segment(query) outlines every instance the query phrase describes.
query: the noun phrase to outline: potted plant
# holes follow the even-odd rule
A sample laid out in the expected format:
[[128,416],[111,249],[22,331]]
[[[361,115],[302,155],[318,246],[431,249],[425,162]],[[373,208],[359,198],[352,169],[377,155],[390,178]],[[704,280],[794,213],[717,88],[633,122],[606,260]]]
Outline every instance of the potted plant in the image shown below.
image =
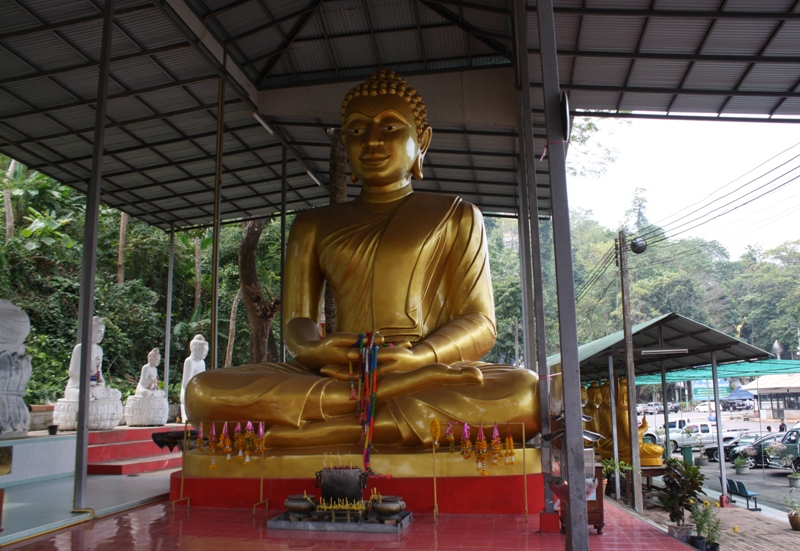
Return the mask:
[[662,478],[664,488],[658,493],[658,498],[664,509],[669,515],[671,523],[666,526],[670,535],[683,541],[688,541],[688,537],[694,532],[694,525],[684,523],[685,515],[699,499],[700,494],[706,495],[702,488],[706,477],[700,471],[699,467],[674,459],[668,459],[665,463],[665,473]]
[[634,471],[634,467],[624,461],[619,461],[612,458],[606,458],[601,460],[602,471],[601,472],[602,477],[606,480],[605,495],[610,496],[614,493],[616,485],[614,474],[615,472],[619,472],[621,480],[620,483],[621,484],[620,491],[624,491],[624,484],[627,473]]
[[720,537],[720,521],[717,517],[716,512],[709,501],[706,500],[701,503],[697,502],[693,505],[690,515],[690,520],[695,524],[696,535],[689,537],[689,544],[699,550],[704,551],[712,549],[718,549],[719,544],[716,540]]
[[[785,468],[789,468],[791,472],[788,476],[789,486],[792,488],[800,488],[800,475],[797,471],[795,463],[792,457],[787,455],[783,455],[780,459],[781,466]],[[800,461],[796,463],[800,464]]]
[[749,465],[747,459],[740,455],[735,458],[733,462],[735,469],[737,475],[746,475],[749,471]]
[[794,489],[790,489],[789,494],[784,496],[784,501],[788,510],[788,516],[789,522],[793,530],[800,531],[800,504],[793,496]]

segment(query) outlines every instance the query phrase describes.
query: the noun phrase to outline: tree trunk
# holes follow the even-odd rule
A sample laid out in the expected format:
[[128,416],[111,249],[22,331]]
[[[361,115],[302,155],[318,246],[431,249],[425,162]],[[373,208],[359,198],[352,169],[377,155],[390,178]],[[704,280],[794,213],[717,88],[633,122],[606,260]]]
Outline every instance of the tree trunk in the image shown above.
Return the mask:
[[[331,143],[329,178],[330,184],[330,204],[342,203],[347,201],[346,188],[346,149],[342,137],[342,133],[340,129],[334,129],[330,131]],[[326,333],[329,334],[336,331],[337,317],[337,307],[332,289],[326,283],[325,294],[325,309]]]
[[256,363],[268,361],[268,341],[271,331],[272,321],[280,310],[280,297],[276,296],[265,299],[264,290],[258,275],[256,260],[256,256],[259,239],[265,227],[265,219],[243,222],[243,232],[242,239],[239,249],[239,262],[240,284],[243,302],[247,312],[251,331],[250,358],[250,363]]
[[[15,226],[12,203],[11,202],[11,189],[7,184],[4,188],[3,193],[5,216],[5,242],[8,243],[13,237]],[[17,165],[17,161],[11,158],[6,175],[6,179],[10,182],[13,180]]]
[[199,308],[201,303],[201,241],[200,237],[195,237],[194,241],[195,249],[195,268],[196,272],[195,285],[195,290],[194,309],[196,312]]
[[118,248],[117,275],[117,284],[122,285],[125,279],[124,275],[125,269],[125,257],[128,215],[122,211],[120,221],[119,239]]
[[242,289],[240,287],[232,303],[231,310],[228,335],[228,339],[224,364],[225,369],[232,366],[232,358],[235,339],[236,325],[236,321],[239,303],[242,297]]

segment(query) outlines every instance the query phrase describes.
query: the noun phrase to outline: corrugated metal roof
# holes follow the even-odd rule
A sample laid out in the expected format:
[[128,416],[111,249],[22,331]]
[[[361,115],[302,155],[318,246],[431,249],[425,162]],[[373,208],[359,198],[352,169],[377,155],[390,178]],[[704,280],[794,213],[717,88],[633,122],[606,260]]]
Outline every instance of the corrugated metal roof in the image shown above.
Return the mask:
[[[218,68],[209,63],[209,55],[191,43],[198,38],[185,30],[193,25],[218,41],[256,89],[303,86],[361,79],[380,67],[398,70],[412,82],[417,74],[513,65],[514,24],[507,0],[441,3],[434,0],[261,0],[253,3],[224,0],[118,0],[113,41],[103,200],[162,228],[209,224],[214,170]],[[800,118],[800,19],[792,0],[731,0],[720,9],[716,0],[677,0],[653,5],[650,0],[554,0],[560,85],[569,92],[574,115],[582,110],[637,111],[668,116],[693,113],[731,117],[756,115]],[[3,7],[4,25],[0,35],[0,151],[79,189],[85,189],[90,170],[97,72],[102,20],[101,3],[88,0],[8,0]],[[425,178],[416,189],[460,194],[486,211],[516,212],[517,128],[481,128],[443,121],[426,161]],[[275,212],[279,203],[281,142],[259,125],[250,113],[254,106],[227,85],[223,169],[223,211],[228,219]],[[328,139],[324,128],[338,125],[338,112],[323,121],[286,117],[270,122],[292,149],[288,159],[289,207],[297,210],[327,202]],[[536,2],[529,0],[527,18],[534,148],[538,160],[545,146]],[[547,158],[535,165],[541,214],[549,213],[549,164]],[[184,1],[187,12],[173,11]],[[311,169],[322,187],[307,175]]]

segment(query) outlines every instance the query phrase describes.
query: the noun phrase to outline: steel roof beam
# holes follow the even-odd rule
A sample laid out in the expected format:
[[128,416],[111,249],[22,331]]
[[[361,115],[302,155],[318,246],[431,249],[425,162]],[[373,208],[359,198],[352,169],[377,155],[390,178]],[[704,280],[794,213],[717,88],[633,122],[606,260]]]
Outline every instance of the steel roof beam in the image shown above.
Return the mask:
[[235,43],[243,39],[268,29],[279,24],[305,14],[316,9],[317,8],[304,7],[304,8],[283,16],[276,18],[265,24],[258,26],[234,36],[229,37],[228,39],[221,43],[226,46],[231,43]]
[[[681,10],[646,9],[588,8],[584,7],[554,7],[554,14],[585,15],[590,15],[616,17],[642,17],[712,19],[775,20],[800,20],[800,14],[794,13],[759,11],[739,11]],[[529,6],[527,12],[537,12],[537,7]]]
[[770,118],[733,116],[727,116],[720,114],[715,116],[662,114],[634,113],[624,112],[597,111],[571,111],[572,115],[580,117],[619,118],[663,120],[717,121],[734,122],[759,122],[800,124],[800,116],[793,118],[775,118],[771,114]]
[[313,0],[309,7],[307,12],[300,16],[295,24],[278,49],[277,53],[273,54],[259,73],[256,83],[257,85],[261,83],[269,72],[279,60],[283,52],[290,47],[294,40],[303,29],[322,3],[324,0]]
[[[218,75],[209,75],[205,76],[175,81],[165,84],[130,91],[107,96],[109,101],[142,95],[167,89],[195,84],[218,78]],[[46,113],[59,110],[89,105],[97,103],[97,98],[93,98],[76,102],[45,107],[17,113],[11,113],[0,117],[0,121]]]
[[[733,54],[691,54],[669,53],[637,52],[602,51],[574,50],[566,50],[560,49],[557,55],[562,56],[619,59],[633,59],[675,61],[698,61],[744,63],[799,64],[798,56],[747,55]],[[539,55],[539,50],[535,48],[529,48],[527,53]]]
[[[96,67],[99,65],[99,61],[91,61],[80,64],[44,71],[23,75],[16,76],[0,80],[0,86],[13,83],[15,84],[22,81],[53,76],[73,71]],[[187,41],[174,44],[112,57],[111,63],[140,58],[191,47]]]
[[511,52],[508,46],[499,42],[492,37],[496,37],[508,40],[510,37],[487,32],[462,19],[462,18],[433,0],[416,0],[437,14],[493,50],[495,50],[507,59],[511,60]]
[[[27,35],[40,32],[53,31],[68,27],[95,21],[101,21],[103,17],[102,11],[96,15],[81,17],[56,23],[36,26],[0,34],[0,41],[10,38]],[[125,8],[115,9],[115,19],[119,16],[146,10],[154,8],[149,1],[141,5]]]
[[[599,85],[562,84],[561,89],[581,91],[615,92],[622,93],[668,94],[696,95],[711,96],[727,96],[731,94],[731,90],[711,89],[662,88],[658,87]],[[766,98],[787,97],[800,97],[800,92],[784,91],[786,92],[778,92],[750,90],[735,91],[735,95],[746,97],[762,97]],[[531,82],[531,88],[541,88],[543,83],[537,82]]]

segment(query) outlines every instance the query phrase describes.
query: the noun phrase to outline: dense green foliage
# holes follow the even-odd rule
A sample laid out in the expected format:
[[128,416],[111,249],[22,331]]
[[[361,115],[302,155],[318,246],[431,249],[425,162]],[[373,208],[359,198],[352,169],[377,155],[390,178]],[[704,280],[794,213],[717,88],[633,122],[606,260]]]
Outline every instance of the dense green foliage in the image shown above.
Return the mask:
[[[752,249],[735,261],[719,243],[696,239],[667,239],[647,221],[645,191],[638,191],[622,227],[631,235],[648,231],[651,244],[644,255],[630,255],[632,308],[634,324],[673,311],[736,336],[736,327],[746,320],[749,342],[768,351],[776,339],[782,341],[788,353],[796,354],[800,306],[800,241],[789,242],[769,251]],[[32,330],[27,342],[35,370],[25,398],[28,403],[54,401],[63,393],[71,351],[75,345],[85,198],[80,194],[40,174],[22,169],[2,183],[11,192],[16,224],[14,237],[0,248],[0,295],[23,308],[31,318]],[[134,219],[128,222],[124,284],[116,284],[120,214],[113,209],[101,208],[95,310],[107,320],[104,369],[108,383],[126,393],[132,392],[150,348],[164,346],[169,235]],[[589,211],[572,212],[571,223],[579,337],[581,344],[621,329],[619,273],[613,261],[613,249],[618,230],[601,226]],[[176,233],[170,385],[171,399],[177,398],[183,360],[188,354],[188,343],[196,332],[210,335],[211,231],[206,229]],[[485,361],[509,363],[524,359],[517,223],[516,219],[485,217],[495,298],[498,339]],[[224,360],[232,302],[239,288],[237,258],[242,231],[239,224],[224,225],[220,243],[220,366]],[[541,220],[540,227],[547,355],[555,353],[559,347],[552,232],[549,220]],[[264,231],[258,249],[260,277],[268,294],[279,294],[279,223],[273,220]],[[232,365],[246,364],[249,358],[249,325],[244,307],[238,309]],[[194,309],[195,237],[204,245],[201,254],[201,307]],[[5,176],[9,160],[0,156],[0,169]],[[279,331],[280,319],[276,319],[273,328]]]

